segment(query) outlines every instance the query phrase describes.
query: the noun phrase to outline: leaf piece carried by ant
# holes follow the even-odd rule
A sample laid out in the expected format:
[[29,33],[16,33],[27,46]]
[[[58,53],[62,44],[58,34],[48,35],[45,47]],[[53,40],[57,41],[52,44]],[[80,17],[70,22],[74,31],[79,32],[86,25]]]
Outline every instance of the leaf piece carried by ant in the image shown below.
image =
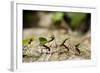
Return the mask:
[[25,39],[22,41],[24,46],[27,46],[28,44],[32,44],[30,43],[35,39],[33,38],[29,38]]
[[42,37],[39,38],[40,44],[41,45],[43,45],[47,43],[48,42],[46,38]]

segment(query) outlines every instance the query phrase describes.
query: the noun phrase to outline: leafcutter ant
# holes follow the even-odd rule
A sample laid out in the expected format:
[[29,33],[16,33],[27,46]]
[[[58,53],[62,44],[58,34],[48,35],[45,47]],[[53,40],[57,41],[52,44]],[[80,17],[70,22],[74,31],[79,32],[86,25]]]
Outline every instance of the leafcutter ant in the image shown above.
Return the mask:
[[61,46],[65,47],[69,52],[69,50],[68,46],[65,45],[66,40],[68,40],[68,38],[67,38],[61,43],[60,47]]

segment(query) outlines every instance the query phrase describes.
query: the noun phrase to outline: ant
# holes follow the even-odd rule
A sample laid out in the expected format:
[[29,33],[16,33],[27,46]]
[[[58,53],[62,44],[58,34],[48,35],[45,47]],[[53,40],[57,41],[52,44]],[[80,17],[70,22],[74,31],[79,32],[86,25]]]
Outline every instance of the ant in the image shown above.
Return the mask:
[[55,38],[53,34],[50,38],[52,39],[47,42],[49,42],[53,41]]
[[69,39],[68,38],[64,40],[60,46],[63,46],[69,51],[68,45],[67,47],[64,43],[67,42],[65,41]]
[[31,38],[28,43],[29,44],[31,44],[33,40],[32,38]]
[[[45,47],[45,49],[47,49],[47,51],[46,54],[50,54],[51,48],[44,44],[42,46]],[[48,43],[51,42],[56,39],[55,38],[53,34],[50,38],[52,38],[48,41]],[[51,54],[53,54],[52,52]],[[57,45],[57,44],[56,45]],[[57,46],[56,46],[57,47]]]
[[79,47],[80,43],[79,43],[75,45],[75,48],[78,53],[78,54],[75,55],[79,55],[81,53],[78,47]]
[[28,48],[29,43],[30,45],[32,43],[33,39],[31,39],[33,38],[29,39],[28,45],[26,45],[22,47],[24,48],[22,49],[27,48]]

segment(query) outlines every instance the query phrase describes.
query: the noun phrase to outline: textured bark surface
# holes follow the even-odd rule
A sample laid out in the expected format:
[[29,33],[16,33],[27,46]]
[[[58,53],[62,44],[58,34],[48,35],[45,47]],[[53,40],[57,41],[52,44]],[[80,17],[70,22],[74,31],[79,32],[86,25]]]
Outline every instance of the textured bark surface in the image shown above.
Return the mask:
[[[33,39],[32,42],[23,48],[23,62],[34,62],[49,61],[56,61],[71,60],[78,60],[91,59],[91,39],[90,32],[89,32],[83,36],[79,35],[77,32],[67,32],[61,29],[57,30],[56,29],[54,30],[35,28],[33,29],[27,29],[23,30],[23,39],[31,37],[31,36],[34,37],[34,41]],[[49,51],[42,46],[39,45],[39,37],[42,37],[40,36],[47,38],[49,40],[52,35],[54,35],[55,38],[56,39],[44,45],[46,45],[51,48],[50,49]],[[66,47],[62,46],[59,45],[67,38],[69,39],[65,41],[64,45],[65,45],[69,48],[67,49]],[[79,43],[80,43],[80,46],[79,44],[78,49],[74,46]]]

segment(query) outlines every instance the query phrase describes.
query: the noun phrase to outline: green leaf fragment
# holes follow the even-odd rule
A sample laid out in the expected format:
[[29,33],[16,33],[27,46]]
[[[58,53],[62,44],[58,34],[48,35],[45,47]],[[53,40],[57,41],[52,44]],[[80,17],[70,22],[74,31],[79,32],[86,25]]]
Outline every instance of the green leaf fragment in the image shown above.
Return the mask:
[[29,43],[31,39],[34,40],[34,38],[25,38],[27,39],[23,39],[23,41],[22,41],[24,46],[27,46]]
[[62,20],[64,15],[64,13],[60,12],[57,12],[53,13],[53,14],[52,18],[53,22],[58,22]]
[[47,43],[48,42],[46,38],[42,37],[39,38],[40,44],[41,45],[43,45]]
[[24,39],[23,41],[23,45],[28,45],[29,39]]

